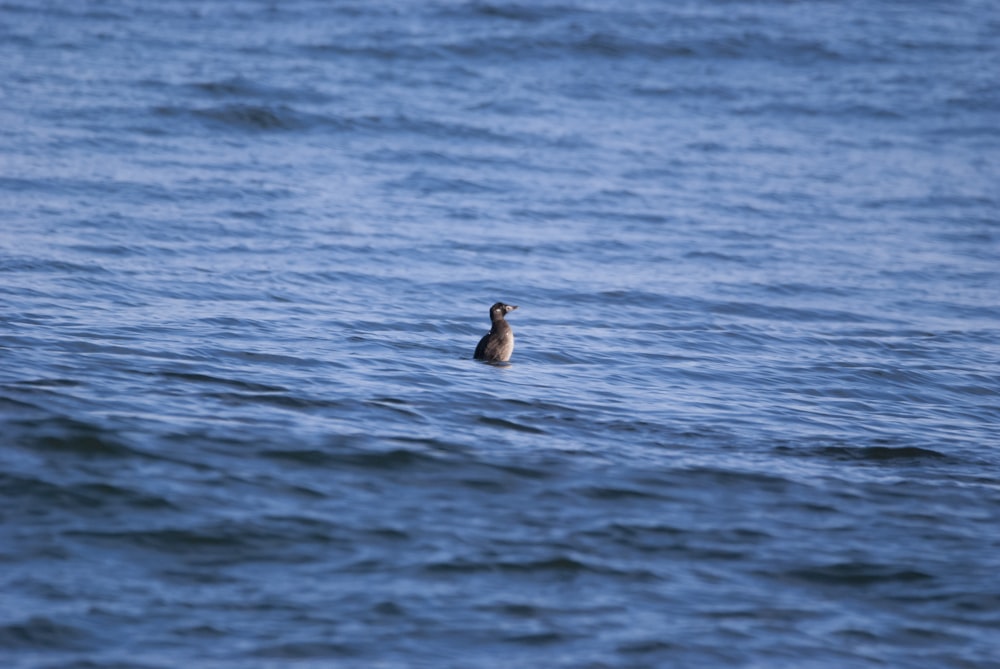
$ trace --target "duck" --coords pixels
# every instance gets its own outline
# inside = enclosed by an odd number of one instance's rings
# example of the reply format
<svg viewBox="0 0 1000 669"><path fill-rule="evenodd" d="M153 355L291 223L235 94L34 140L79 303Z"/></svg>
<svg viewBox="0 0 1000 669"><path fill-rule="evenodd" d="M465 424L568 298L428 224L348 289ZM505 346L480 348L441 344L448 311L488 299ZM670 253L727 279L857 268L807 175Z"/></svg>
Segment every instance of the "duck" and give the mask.
<svg viewBox="0 0 1000 669"><path fill-rule="evenodd" d="M512 329L505 319L506 314L518 308L516 305L509 305L498 301L490 307L491 331L482 337L477 346L474 353L474 359L490 362L506 362L510 359L514 346L514 335Z"/></svg>

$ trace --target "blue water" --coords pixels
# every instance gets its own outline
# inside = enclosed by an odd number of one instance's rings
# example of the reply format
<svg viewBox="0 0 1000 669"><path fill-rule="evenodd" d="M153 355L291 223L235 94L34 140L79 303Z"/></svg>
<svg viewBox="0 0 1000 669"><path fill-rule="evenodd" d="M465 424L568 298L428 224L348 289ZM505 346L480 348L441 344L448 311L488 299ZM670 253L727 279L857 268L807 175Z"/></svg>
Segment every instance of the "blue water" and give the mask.
<svg viewBox="0 0 1000 669"><path fill-rule="evenodd" d="M895 2L416 2L189 2L0 2L0 658L4 667L762 667L1000 667L1000 5L990 0ZM510 366L490 366L470 359L496 300L520 305L508 318L518 338Z"/></svg>

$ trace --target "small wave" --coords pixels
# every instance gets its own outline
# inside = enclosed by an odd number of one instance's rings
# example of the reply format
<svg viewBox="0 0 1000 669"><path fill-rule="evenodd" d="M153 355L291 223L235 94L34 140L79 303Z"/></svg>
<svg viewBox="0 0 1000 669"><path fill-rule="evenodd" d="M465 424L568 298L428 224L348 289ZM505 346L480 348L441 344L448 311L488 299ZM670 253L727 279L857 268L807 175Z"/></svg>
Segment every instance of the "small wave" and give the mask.
<svg viewBox="0 0 1000 669"><path fill-rule="evenodd" d="M229 565L246 560L275 561L285 563L305 559L319 547L326 547L339 542L335 526L326 521L306 517L265 516L236 520L213 520L191 525L169 525L152 529L83 529L67 530L64 535L86 543L125 546L185 558L188 566L216 566ZM179 569L177 578L200 578L203 576Z"/></svg>
<svg viewBox="0 0 1000 669"><path fill-rule="evenodd" d="M127 507L133 509L161 510L175 508L173 504L165 498L148 492L143 492L109 482L55 483L28 476L22 476L0 472L0 490L7 499L26 499L32 508L62 508L73 511L84 509L93 509L106 510L110 507Z"/></svg>
<svg viewBox="0 0 1000 669"><path fill-rule="evenodd" d="M706 479L723 488L734 488L749 485L771 488L777 487L782 488L793 483L793 481L783 476L763 472L734 470L708 466L695 466L682 470L686 481L696 481Z"/></svg>
<svg viewBox="0 0 1000 669"><path fill-rule="evenodd" d="M217 125L241 131L261 131L266 132L304 130L324 125L343 125L329 117L301 112L287 105L270 105L239 103L233 103L203 108L194 108L171 106L160 106L153 109L155 115L170 118L191 118L212 125Z"/></svg>
<svg viewBox="0 0 1000 669"><path fill-rule="evenodd" d="M178 372L165 370L158 373L162 377L179 381L184 383L221 385L255 393L278 393L287 392L288 388L252 382L239 379L233 379L193 372Z"/></svg>
<svg viewBox="0 0 1000 669"><path fill-rule="evenodd" d="M825 457L829 457L841 460L853 460L865 462L888 462L950 459L949 455L930 449L913 446L890 447L885 446L852 447L838 446L828 446L819 448L816 452Z"/></svg>
<svg viewBox="0 0 1000 669"><path fill-rule="evenodd" d="M640 96L674 98L687 100L701 98L711 101L731 102L740 99L739 89L732 86L700 84L680 84L667 86L663 85L651 85L646 83L634 86L633 93Z"/></svg>
<svg viewBox="0 0 1000 669"><path fill-rule="evenodd" d="M516 189L515 185L509 182L495 182L485 183L462 178L444 178L431 175L423 171L417 171L402 179L386 181L383 185L390 190L405 190L412 191L425 195L444 193L466 194L470 195L494 193L505 193Z"/></svg>
<svg viewBox="0 0 1000 669"><path fill-rule="evenodd" d="M771 102L750 106L746 106L736 109L735 113L748 116L784 117L788 116L829 117L848 119L894 120L905 118L902 114L894 110L867 104L857 104L833 106L826 107L801 103Z"/></svg>
<svg viewBox="0 0 1000 669"><path fill-rule="evenodd" d="M391 59L402 58L436 60L444 53L468 59L494 59L498 57L533 61L571 58L660 61L682 59L730 59L773 61L788 65L810 65L820 62L839 62L856 57L869 58L867 54L855 54L840 46L823 40L797 39L778 32L768 33L743 30L717 36L695 32L654 33L644 24L617 24L615 15L575 11L581 21L564 22L566 12L553 12L553 21L544 21L542 14L531 18L538 26L538 30L526 31L495 30L490 32L474 31L466 37L444 41L410 42L394 50L368 43L346 46L341 44L322 46L317 48L351 55Z"/></svg>
<svg viewBox="0 0 1000 669"><path fill-rule="evenodd" d="M658 500L669 499L669 496L656 492L629 487L619 486L591 486L578 491L585 497L601 501L606 501L615 502L628 499L635 499Z"/></svg>
<svg viewBox="0 0 1000 669"><path fill-rule="evenodd" d="M351 644L319 641L300 641L261 646L250 652L249 656L293 661L320 658L328 659L353 657L362 654L362 649Z"/></svg>
<svg viewBox="0 0 1000 669"><path fill-rule="evenodd" d="M285 130L300 129L309 125L305 120L304 116L287 106L279 106L275 107L244 104L231 104L220 107L196 110L193 114L211 121L216 121L234 127L255 130Z"/></svg>
<svg viewBox="0 0 1000 669"><path fill-rule="evenodd" d="M684 254L684 258L701 261L716 262L723 262L746 263L746 258L743 256L728 254L715 251L692 251Z"/></svg>
<svg viewBox="0 0 1000 669"><path fill-rule="evenodd" d="M864 586L886 583L908 583L933 580L933 576L918 570L892 565L887 565L851 562L845 562L791 570L787 573L794 578L820 584L831 585Z"/></svg>
<svg viewBox="0 0 1000 669"><path fill-rule="evenodd" d="M268 459L281 461L311 467L321 467L335 464L339 461L334 455L323 450L307 448L308 449L266 449L258 452L258 456Z"/></svg>
<svg viewBox="0 0 1000 669"><path fill-rule="evenodd" d="M108 275L112 273L100 264L94 263L82 264L59 260L36 257L12 256L0 256L0 272L48 272L71 275L83 274L85 275L96 274ZM0 183L0 189L4 185Z"/></svg>
<svg viewBox="0 0 1000 669"><path fill-rule="evenodd" d="M543 645L547 645L566 642L572 639L582 637L580 634L574 635L563 633L562 632L540 632L516 634L507 634L502 639L507 642L527 645L532 646Z"/></svg>
<svg viewBox="0 0 1000 669"><path fill-rule="evenodd" d="M32 649L48 651L59 650L80 650L92 645L94 640L82 628L58 622L47 617L34 616L24 620L0 626L0 648L25 650Z"/></svg>
<svg viewBox="0 0 1000 669"><path fill-rule="evenodd" d="M445 139L452 143L458 140L473 141L500 145L511 144L525 144L537 138L502 132L473 123L465 123L454 121L445 121L434 118L401 114L393 115L372 115L352 117L347 121L350 128L358 131L406 133Z"/></svg>
<svg viewBox="0 0 1000 669"><path fill-rule="evenodd" d="M349 451L339 450L325 450L316 448L306 449L267 449L260 452L261 456L269 459L280 460L313 467L318 466L333 468L348 466L364 469L387 470L407 469L437 463L435 456L405 448L395 448L384 450L362 450L355 448Z"/></svg>
<svg viewBox="0 0 1000 669"><path fill-rule="evenodd" d="M266 85L240 76L220 80L204 81L188 84L187 88L212 98L222 99L233 98L263 102L270 100L296 101L314 103L329 102L330 97L308 86L280 87Z"/></svg>
<svg viewBox="0 0 1000 669"><path fill-rule="evenodd" d="M479 416L478 422L485 425L509 430L531 434L546 434L546 431L526 424L495 417L487 416Z"/></svg>
<svg viewBox="0 0 1000 669"><path fill-rule="evenodd" d="M138 453L125 443L115 434L95 425L70 418L49 416L41 419L26 419L9 422L6 426L8 442L36 451L45 451L75 455L87 458L124 457Z"/></svg>
<svg viewBox="0 0 1000 669"><path fill-rule="evenodd" d="M548 558L520 560L508 559L500 559L496 561L484 561L468 560L460 558L448 561L431 562L423 567L428 571L434 573L470 573L493 572L522 573L549 573L555 575L567 575L587 572L604 574L619 573L619 570L586 562L564 555L557 555ZM634 578L634 571L627 574Z"/></svg>
<svg viewBox="0 0 1000 669"><path fill-rule="evenodd" d="M469 16L490 19L500 19L528 23L538 22L550 18L558 18L570 12L580 13L579 9L569 6L536 6L530 3L522 4L504 4L492 2L473 2L459 4L453 8L449 7L444 10L454 17L461 18Z"/></svg>
<svg viewBox="0 0 1000 669"><path fill-rule="evenodd" d="M712 312L725 315L740 316L762 320L790 323L813 322L857 323L866 322L870 319L860 314L841 310L816 308L797 308L744 301L739 302L720 302L712 305Z"/></svg>

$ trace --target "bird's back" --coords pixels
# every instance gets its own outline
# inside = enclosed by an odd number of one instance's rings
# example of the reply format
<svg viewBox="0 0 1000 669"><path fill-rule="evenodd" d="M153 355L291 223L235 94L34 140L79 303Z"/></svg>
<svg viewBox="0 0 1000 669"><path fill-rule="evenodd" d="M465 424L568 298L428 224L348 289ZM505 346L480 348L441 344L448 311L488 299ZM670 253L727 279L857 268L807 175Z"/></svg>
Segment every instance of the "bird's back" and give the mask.
<svg viewBox="0 0 1000 669"><path fill-rule="evenodd" d="M489 333L482 337L474 352L474 358L491 362L507 362L512 354L514 343L513 331L507 323L503 320L494 323L493 327Z"/></svg>

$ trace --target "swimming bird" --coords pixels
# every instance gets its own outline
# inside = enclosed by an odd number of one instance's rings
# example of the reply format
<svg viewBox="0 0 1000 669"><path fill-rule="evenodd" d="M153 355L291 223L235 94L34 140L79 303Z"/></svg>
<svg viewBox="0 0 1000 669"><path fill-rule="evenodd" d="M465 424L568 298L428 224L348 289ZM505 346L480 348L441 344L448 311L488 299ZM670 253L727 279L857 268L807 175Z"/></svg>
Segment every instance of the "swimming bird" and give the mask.
<svg viewBox="0 0 1000 669"><path fill-rule="evenodd" d="M492 362L504 362L508 361L512 353L514 345L514 333L505 319L506 314L518 308L514 305L508 305L498 301L490 307L490 316L492 325L490 332L482 337L477 346L474 353L474 359Z"/></svg>

